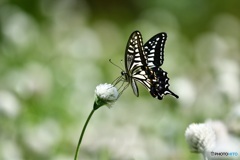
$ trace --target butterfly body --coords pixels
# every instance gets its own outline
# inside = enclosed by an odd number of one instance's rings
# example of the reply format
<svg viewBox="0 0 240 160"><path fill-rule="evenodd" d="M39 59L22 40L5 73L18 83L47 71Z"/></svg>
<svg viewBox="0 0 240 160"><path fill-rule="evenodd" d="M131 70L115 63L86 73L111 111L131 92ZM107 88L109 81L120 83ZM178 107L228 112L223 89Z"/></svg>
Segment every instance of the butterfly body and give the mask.
<svg viewBox="0 0 240 160"><path fill-rule="evenodd" d="M163 63L164 59L164 48L167 37L167 34L163 32L155 35L151 38L143 45L143 42L141 34L139 31L134 31L129 38L126 48L125 53L125 71L120 72L124 81L128 82L124 89L131 85L134 93L138 98L139 94L137 82L141 83L150 93L152 96L161 100L163 96L169 94L177 98L179 97L168 89L169 85L168 80L167 73L160 68Z"/></svg>

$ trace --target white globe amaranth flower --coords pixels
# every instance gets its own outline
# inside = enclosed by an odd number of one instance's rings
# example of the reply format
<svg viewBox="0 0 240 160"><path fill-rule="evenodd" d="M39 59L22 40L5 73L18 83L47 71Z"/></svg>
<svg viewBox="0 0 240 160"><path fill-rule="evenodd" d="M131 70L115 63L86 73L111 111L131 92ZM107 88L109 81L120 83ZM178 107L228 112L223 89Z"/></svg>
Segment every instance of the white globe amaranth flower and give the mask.
<svg viewBox="0 0 240 160"><path fill-rule="evenodd" d="M189 125L185 132L185 137L187 142L189 146L191 151L194 152L201 153L205 153L210 151L214 148L216 141L216 136L214 131L210 125L204 123L196 124L195 123Z"/></svg>
<svg viewBox="0 0 240 160"><path fill-rule="evenodd" d="M95 110L104 105L105 105L109 107L111 107L116 100L118 99L119 95L119 94L116 87L115 87L111 84L104 83L106 84L101 84L96 87L95 91L95 95L96 99L95 97L94 108Z"/></svg>

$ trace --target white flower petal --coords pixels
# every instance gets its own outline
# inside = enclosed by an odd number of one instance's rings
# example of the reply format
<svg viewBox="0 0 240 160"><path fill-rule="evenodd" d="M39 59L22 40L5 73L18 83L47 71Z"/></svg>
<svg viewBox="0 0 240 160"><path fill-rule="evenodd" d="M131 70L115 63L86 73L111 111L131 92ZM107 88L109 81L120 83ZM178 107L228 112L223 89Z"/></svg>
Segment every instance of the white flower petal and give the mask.
<svg viewBox="0 0 240 160"><path fill-rule="evenodd" d="M212 150L215 144L216 138L216 136L214 130L210 127L212 126L203 123L201 124L194 124L188 125L190 126L186 129L185 136L186 140L188 143L190 147L191 151L201 153L207 152Z"/></svg>
<svg viewBox="0 0 240 160"><path fill-rule="evenodd" d="M106 84L101 84L96 87L95 92L96 98L95 103L97 106L97 108L101 107L103 105L111 106L118 98L119 94L116 87L115 87L111 84L104 83Z"/></svg>

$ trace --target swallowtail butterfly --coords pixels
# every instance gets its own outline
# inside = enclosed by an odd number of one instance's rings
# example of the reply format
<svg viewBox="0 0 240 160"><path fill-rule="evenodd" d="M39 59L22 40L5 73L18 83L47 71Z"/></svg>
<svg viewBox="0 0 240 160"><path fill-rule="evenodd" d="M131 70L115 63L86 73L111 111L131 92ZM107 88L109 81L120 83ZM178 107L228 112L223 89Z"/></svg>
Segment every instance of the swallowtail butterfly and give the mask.
<svg viewBox="0 0 240 160"><path fill-rule="evenodd" d="M122 93L130 84L133 90L133 92L138 98L139 94L137 82L140 82L149 91L152 96L161 100L163 96L169 94L177 98L179 97L174 93L168 89L169 85L168 80L167 73L160 68L163 63L164 59L164 48L167 37L167 34L163 32L155 35L143 45L142 37L140 31L134 31L129 38L126 48L125 53L125 71L120 72L122 74L115 82L115 84L122 80L129 83L123 88Z"/></svg>

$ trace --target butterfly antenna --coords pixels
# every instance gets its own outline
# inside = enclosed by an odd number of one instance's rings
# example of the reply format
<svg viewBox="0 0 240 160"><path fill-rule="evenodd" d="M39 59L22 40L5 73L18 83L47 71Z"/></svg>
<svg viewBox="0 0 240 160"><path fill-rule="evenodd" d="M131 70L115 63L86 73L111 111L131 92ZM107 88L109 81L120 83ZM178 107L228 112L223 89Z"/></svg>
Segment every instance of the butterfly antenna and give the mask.
<svg viewBox="0 0 240 160"><path fill-rule="evenodd" d="M123 71L123 69L114 63L113 63L111 59L109 59L109 62L118 68Z"/></svg>

